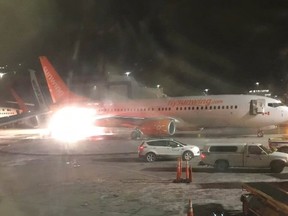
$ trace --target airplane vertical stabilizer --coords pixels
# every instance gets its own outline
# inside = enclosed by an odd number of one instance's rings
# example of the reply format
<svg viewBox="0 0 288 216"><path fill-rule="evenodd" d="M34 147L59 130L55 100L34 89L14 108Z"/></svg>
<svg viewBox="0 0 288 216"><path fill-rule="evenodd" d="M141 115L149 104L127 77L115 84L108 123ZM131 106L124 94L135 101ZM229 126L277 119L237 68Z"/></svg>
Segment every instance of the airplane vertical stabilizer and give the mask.
<svg viewBox="0 0 288 216"><path fill-rule="evenodd" d="M58 74L47 58L45 56L41 56L40 59L40 60L44 73L48 86L52 99L53 103L56 103L62 101L66 98L69 97L70 91L64 82Z"/></svg>
<svg viewBox="0 0 288 216"><path fill-rule="evenodd" d="M66 100L79 101L85 99L72 93L56 71L52 65L49 61L46 56L39 56L40 60L44 73L46 79L53 103L65 102Z"/></svg>
<svg viewBox="0 0 288 216"><path fill-rule="evenodd" d="M15 92L16 91L12 88L10 88L10 90L17 103L19 106L19 107L22 111L24 113L28 112L28 109L21 97Z"/></svg>

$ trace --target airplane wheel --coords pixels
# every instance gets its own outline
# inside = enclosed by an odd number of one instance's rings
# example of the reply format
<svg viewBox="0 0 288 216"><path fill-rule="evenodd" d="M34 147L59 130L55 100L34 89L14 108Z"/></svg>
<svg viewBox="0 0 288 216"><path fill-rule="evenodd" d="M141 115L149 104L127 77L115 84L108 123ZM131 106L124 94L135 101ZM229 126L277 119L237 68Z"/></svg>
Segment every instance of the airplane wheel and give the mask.
<svg viewBox="0 0 288 216"><path fill-rule="evenodd" d="M257 137L263 137L264 135L263 131L258 131L257 133Z"/></svg>
<svg viewBox="0 0 288 216"><path fill-rule="evenodd" d="M140 138L141 136L141 132L138 130L133 130L131 134L131 139L135 140Z"/></svg>

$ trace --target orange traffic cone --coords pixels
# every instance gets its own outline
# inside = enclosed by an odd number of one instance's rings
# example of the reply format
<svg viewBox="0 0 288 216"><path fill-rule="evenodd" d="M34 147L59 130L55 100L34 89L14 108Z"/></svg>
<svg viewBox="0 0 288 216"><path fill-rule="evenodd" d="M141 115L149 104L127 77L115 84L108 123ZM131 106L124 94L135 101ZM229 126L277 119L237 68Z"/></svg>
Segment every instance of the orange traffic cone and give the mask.
<svg viewBox="0 0 288 216"><path fill-rule="evenodd" d="M194 216L193 210L192 201L193 200L189 199L189 206L187 214L187 216Z"/></svg>
<svg viewBox="0 0 288 216"><path fill-rule="evenodd" d="M179 183L181 181L182 169L182 162L181 158L178 158L177 163L177 169L176 176L176 180L172 181L175 183Z"/></svg>
<svg viewBox="0 0 288 216"><path fill-rule="evenodd" d="M190 162L186 161L186 182L189 183L189 163Z"/></svg>
<svg viewBox="0 0 288 216"><path fill-rule="evenodd" d="M176 178L178 182L180 182L182 173L182 162L181 158L178 158L177 171L177 178Z"/></svg>
<svg viewBox="0 0 288 216"><path fill-rule="evenodd" d="M189 169L189 182L192 182L192 166L190 166Z"/></svg>

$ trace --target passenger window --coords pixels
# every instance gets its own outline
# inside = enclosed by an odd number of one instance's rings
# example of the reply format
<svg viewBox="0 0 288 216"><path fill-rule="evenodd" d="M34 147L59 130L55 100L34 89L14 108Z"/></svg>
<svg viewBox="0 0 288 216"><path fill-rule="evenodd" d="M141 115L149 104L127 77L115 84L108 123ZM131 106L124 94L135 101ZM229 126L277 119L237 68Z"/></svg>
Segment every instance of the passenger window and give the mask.
<svg viewBox="0 0 288 216"><path fill-rule="evenodd" d="M149 142L148 144L151 146L167 146L167 145L166 141L156 141L154 142Z"/></svg>
<svg viewBox="0 0 288 216"><path fill-rule="evenodd" d="M209 151L212 152L236 152L237 150L237 146L211 146Z"/></svg>
<svg viewBox="0 0 288 216"><path fill-rule="evenodd" d="M170 141L169 144L169 146L173 148L178 147L178 144L174 142Z"/></svg>
<svg viewBox="0 0 288 216"><path fill-rule="evenodd" d="M249 154L261 154L262 152L262 150L257 146L249 146L248 149Z"/></svg>

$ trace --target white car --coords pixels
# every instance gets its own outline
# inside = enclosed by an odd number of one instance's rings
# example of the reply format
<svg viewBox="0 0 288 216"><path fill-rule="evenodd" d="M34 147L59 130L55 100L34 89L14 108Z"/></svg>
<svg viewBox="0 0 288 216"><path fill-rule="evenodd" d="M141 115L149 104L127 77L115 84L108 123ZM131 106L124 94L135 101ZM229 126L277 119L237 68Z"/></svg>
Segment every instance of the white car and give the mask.
<svg viewBox="0 0 288 216"><path fill-rule="evenodd" d="M157 158L162 157L182 157L182 159L187 161L192 159L192 158L196 156L200 156L200 151L199 147L192 145L188 145L180 142L173 139L152 139L154 140L149 140L143 141L141 145L138 148L138 154L140 158L145 158L147 162L152 162L156 160Z"/></svg>

